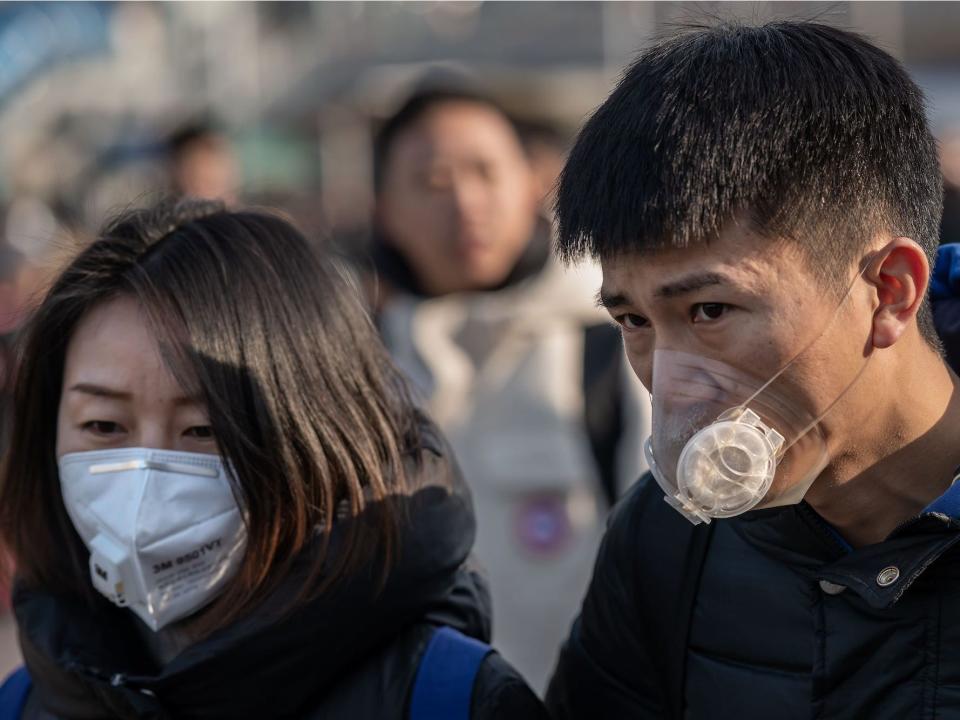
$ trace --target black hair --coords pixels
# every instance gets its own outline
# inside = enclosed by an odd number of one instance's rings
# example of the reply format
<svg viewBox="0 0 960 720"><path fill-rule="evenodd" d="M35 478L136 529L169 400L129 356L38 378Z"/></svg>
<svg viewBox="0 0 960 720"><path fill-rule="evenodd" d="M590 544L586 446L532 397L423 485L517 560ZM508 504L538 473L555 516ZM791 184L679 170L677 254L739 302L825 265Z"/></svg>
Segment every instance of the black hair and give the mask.
<svg viewBox="0 0 960 720"><path fill-rule="evenodd" d="M854 33L816 23L780 21L754 27L731 24L688 29L643 51L580 132L560 179L557 203L559 253L568 260L587 254L597 257L710 242L730 220L742 217L761 236L793 240L806 252L813 272L835 287L877 232L887 231L911 237L925 249L932 267L938 241L943 189L935 144L926 121L923 95L897 60ZM926 302L918 319L926 340L936 342Z"/></svg>
<svg viewBox="0 0 960 720"><path fill-rule="evenodd" d="M189 149L199 143L214 143L224 136L225 132L221 124L211 119L198 119L183 124L175 129L167 138L165 143L169 156L176 161Z"/></svg>
<svg viewBox="0 0 960 720"><path fill-rule="evenodd" d="M373 144L373 169L374 187L377 192L382 188L389 154L397 138L403 131L412 126L430 111L441 105L462 102L474 104L490 109L502 116L511 125L520 142L521 135L514 118L501 106L487 94L466 85L457 86L453 85L436 84L424 86L417 90L402 104L398 110L383 122L375 133Z"/></svg>

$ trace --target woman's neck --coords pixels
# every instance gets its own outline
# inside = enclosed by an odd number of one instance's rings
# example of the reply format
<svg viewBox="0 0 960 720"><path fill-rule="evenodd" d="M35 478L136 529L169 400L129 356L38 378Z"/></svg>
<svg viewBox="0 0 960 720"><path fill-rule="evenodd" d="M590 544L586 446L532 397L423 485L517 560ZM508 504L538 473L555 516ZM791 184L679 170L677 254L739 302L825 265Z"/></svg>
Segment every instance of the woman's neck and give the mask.
<svg viewBox="0 0 960 720"><path fill-rule="evenodd" d="M183 651L192 644L193 638L183 620L156 631L151 629L138 618L136 624L148 654L161 668L165 666Z"/></svg>

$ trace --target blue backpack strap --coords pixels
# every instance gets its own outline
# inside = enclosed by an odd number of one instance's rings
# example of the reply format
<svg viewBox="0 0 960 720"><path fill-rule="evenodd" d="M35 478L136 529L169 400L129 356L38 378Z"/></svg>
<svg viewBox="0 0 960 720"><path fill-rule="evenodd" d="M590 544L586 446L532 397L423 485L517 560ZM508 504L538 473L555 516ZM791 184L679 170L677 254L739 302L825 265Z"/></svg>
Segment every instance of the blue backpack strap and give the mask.
<svg viewBox="0 0 960 720"><path fill-rule="evenodd" d="M437 629L432 636L420 662L412 694L409 716L409 720L470 720L473 688L476 677L482 662L492 650L488 645L468 637L449 627L444 626Z"/></svg>
<svg viewBox="0 0 960 720"><path fill-rule="evenodd" d="M32 687L32 680L25 666L22 666L9 675L0 686L0 720L19 720L26 704L27 698Z"/></svg>

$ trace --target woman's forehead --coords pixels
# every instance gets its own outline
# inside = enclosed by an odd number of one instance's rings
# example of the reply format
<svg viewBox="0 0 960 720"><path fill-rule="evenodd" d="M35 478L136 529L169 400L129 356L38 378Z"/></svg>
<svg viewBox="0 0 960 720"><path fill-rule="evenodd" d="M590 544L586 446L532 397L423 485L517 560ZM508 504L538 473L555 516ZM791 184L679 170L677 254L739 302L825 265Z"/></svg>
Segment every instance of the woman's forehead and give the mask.
<svg viewBox="0 0 960 720"><path fill-rule="evenodd" d="M150 324L138 301L130 296L120 296L94 306L78 323L67 346L63 379L65 392L76 386L92 389L108 390L110 394L148 397L157 400L184 396L184 390L168 368Z"/></svg>

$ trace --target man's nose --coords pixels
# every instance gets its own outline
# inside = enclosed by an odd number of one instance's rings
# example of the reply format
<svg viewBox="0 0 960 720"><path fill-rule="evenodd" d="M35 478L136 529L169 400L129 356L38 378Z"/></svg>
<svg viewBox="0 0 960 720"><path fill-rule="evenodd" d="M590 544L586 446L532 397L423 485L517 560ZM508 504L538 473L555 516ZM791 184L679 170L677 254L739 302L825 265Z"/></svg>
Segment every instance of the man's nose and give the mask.
<svg viewBox="0 0 960 720"><path fill-rule="evenodd" d="M469 222L475 218L483 212L487 203L487 192L482 182L469 176L461 176L454 179L452 186L453 203L458 215Z"/></svg>

